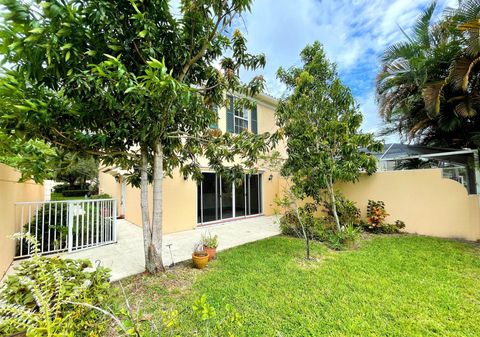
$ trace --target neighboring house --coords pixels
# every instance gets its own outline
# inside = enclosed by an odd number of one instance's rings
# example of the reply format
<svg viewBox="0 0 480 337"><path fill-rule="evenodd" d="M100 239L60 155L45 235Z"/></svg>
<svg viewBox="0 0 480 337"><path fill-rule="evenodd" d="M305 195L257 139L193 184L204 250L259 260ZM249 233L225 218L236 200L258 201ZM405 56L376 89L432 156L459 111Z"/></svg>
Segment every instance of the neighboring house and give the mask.
<svg viewBox="0 0 480 337"><path fill-rule="evenodd" d="M172 178L165 178L163 189L164 232L169 233L192 229L204 225L238 219L266 215L272 215L274 211L274 200L280 189L280 180L279 173L271 171L259 164L258 172L254 174L245 174L244 183L240 186L224 182L221 177L215 174L204 160L202 169L205 179L199 184L191 179L185 180L177 171ZM256 96L257 108L252 110L233 111L233 96L230 101L230 108L223 107L218 109L218 123L211 127L218 128L223 132L239 133L246 129L254 133L273 132L277 129L275 118L275 112L277 100L269 96L263 94ZM124 176L127 172L117 169L108 168L100 171L100 193L108 193L119 200L118 213L134 224L141 225L140 190L126 185ZM285 154L283 144L279 144L278 151Z"/></svg>

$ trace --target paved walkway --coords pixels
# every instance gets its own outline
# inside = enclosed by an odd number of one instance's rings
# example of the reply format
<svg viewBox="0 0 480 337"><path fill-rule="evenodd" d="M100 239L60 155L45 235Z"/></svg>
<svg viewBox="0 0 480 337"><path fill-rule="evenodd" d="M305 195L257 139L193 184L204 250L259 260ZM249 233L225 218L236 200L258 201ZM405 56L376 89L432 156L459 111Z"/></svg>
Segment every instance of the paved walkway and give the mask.
<svg viewBox="0 0 480 337"><path fill-rule="evenodd" d="M165 235L163 253L165 266L172 264L172 259L167 245L171 244L171 250L175 263L191 259L191 255L195 244L199 242L202 233L208 231L213 235L219 235L219 251L280 234L274 217L259 216L251 218L232 221L203 227L192 230ZM110 268L112 272L111 280L115 281L145 271L144 264L143 237L141 228L125 220L118 220L117 243L72 253L61 254L62 257L88 259L95 263L99 261L101 265ZM7 274L13 272L11 267Z"/></svg>

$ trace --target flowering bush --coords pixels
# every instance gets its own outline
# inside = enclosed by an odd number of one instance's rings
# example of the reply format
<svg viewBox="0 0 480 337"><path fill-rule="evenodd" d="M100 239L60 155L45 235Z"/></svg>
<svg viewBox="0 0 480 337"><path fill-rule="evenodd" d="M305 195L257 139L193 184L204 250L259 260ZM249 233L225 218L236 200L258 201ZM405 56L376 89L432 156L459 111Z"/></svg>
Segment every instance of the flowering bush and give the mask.
<svg viewBox="0 0 480 337"><path fill-rule="evenodd" d="M386 233L384 234L398 233L405 227L405 223L400 220L396 220L394 224L386 223L386 217L390 215L385 211L385 203L382 201L377 201L369 200L367 208L367 223L363 226L365 230L376 233Z"/></svg>

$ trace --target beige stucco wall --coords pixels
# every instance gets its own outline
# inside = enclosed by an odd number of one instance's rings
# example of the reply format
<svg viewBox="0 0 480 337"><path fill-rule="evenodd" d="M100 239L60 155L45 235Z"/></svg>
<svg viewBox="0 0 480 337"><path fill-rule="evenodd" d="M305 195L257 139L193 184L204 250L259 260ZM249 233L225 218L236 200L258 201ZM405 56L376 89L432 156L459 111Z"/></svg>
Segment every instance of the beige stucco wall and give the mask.
<svg viewBox="0 0 480 337"><path fill-rule="evenodd" d="M387 221L392 222L398 219L403 220L406 224L406 232L449 238L458 238L470 240L480 240L480 198L475 195L468 195L466 189L460 184L450 179L443 178L441 169L428 169L424 170L415 170L378 172L370 176L362 175L359 182L352 184L338 184L337 188L349 199L354 200L365 216L368 199L385 201L387 211L390 215Z"/></svg>
<svg viewBox="0 0 480 337"><path fill-rule="evenodd" d="M44 197L44 190L43 186L30 181L23 183L19 183L20 174L10 167L0 163L0 278L3 276L13 259L15 251L15 241L7 237L15 233L15 224L14 203L21 201L42 201Z"/></svg>
<svg viewBox="0 0 480 337"><path fill-rule="evenodd" d="M172 178L164 178L163 191L164 233L172 233L195 228L196 224L196 195L197 191L196 183L191 180L184 180L177 171ZM125 190L125 219L141 227L142 221L140 198L140 189L128 185ZM114 177L106 173L100 173L100 191L111 195L118 200L117 205L121 197L121 183L115 181ZM149 197L150 215L151 213L152 197L151 184L149 187Z"/></svg>
<svg viewBox="0 0 480 337"><path fill-rule="evenodd" d="M114 175L100 171L99 174L99 193L101 194L106 193L112 196L113 198L117 200L116 206L117 204L117 214L120 215L121 213L120 209L121 187L121 183L115 179Z"/></svg>

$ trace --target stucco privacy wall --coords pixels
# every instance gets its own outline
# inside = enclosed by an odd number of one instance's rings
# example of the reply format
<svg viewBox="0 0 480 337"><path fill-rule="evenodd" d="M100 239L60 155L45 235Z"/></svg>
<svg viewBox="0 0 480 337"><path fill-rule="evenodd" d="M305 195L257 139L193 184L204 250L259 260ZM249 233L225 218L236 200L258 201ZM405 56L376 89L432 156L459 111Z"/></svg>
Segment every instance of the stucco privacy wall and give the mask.
<svg viewBox="0 0 480 337"><path fill-rule="evenodd" d="M112 174L105 173L101 171L99 173L99 194L107 193L113 198L117 200L117 214L121 215L121 207L120 203L121 197L121 183L118 182Z"/></svg>
<svg viewBox="0 0 480 337"><path fill-rule="evenodd" d="M390 215L386 220L393 222L398 219L403 220L406 224L406 232L449 238L458 238L470 240L480 240L480 198L475 195L468 195L466 189L459 183L450 179L442 178L442 169L423 169L417 170L378 172L370 176L362 175L358 183L352 184L338 184L337 188L349 199L355 201L365 217L366 207L369 199L376 200L381 200L385 202L387 211Z"/></svg>
<svg viewBox="0 0 480 337"><path fill-rule="evenodd" d="M44 200L44 188L43 186L30 181L23 183L19 183L20 174L10 167L0 163L0 278L2 277L10 265L13 259L15 251L15 241L7 237L15 233L15 224L14 203L21 201L40 201Z"/></svg>

